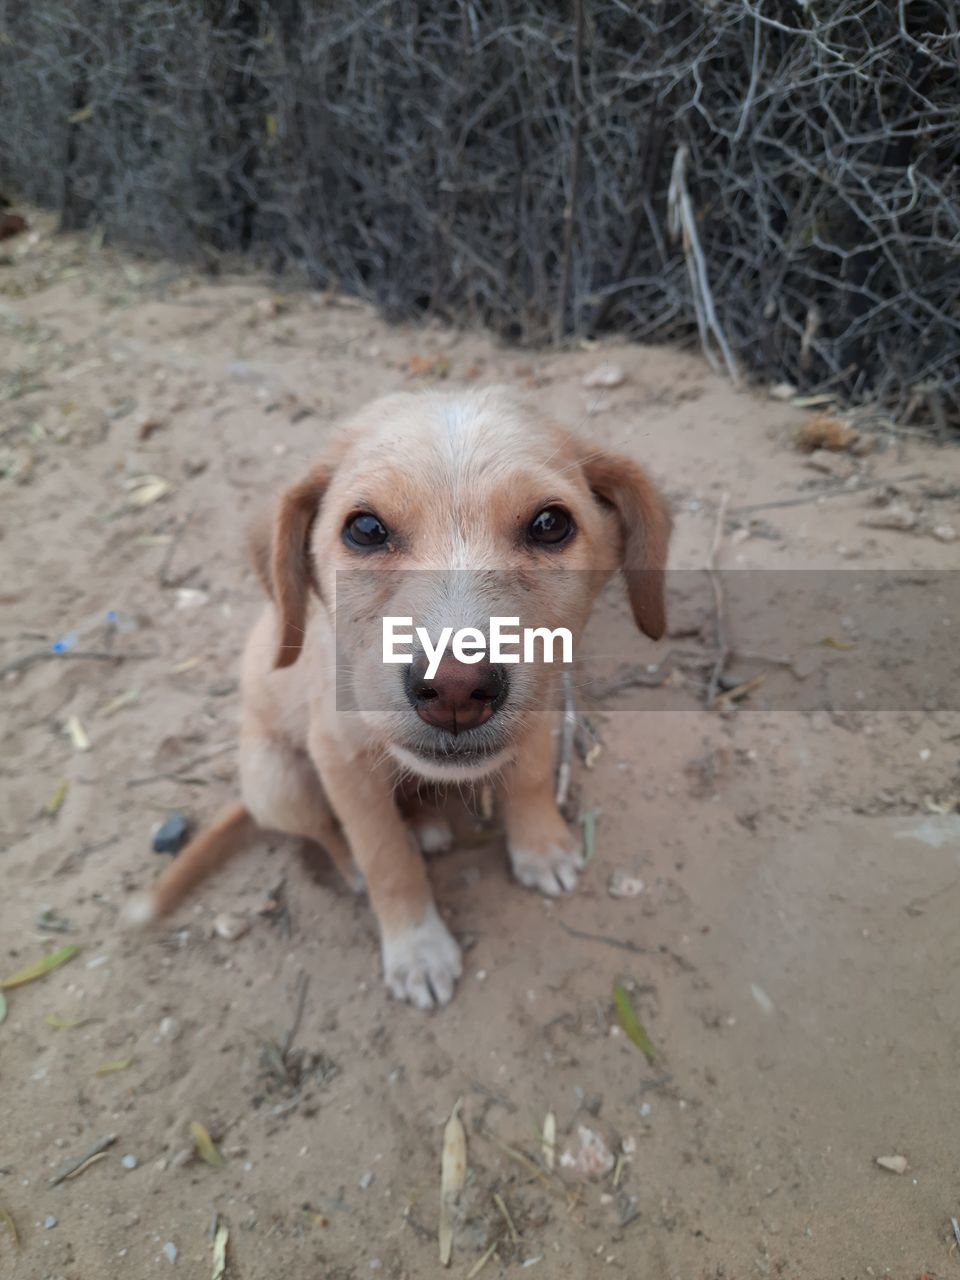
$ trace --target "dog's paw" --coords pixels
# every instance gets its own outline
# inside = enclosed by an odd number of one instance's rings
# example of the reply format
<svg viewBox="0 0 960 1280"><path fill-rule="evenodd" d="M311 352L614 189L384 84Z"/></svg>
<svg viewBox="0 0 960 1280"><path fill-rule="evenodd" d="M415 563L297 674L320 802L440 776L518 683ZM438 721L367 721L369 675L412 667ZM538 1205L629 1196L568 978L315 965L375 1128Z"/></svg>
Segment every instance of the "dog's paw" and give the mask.
<svg viewBox="0 0 960 1280"><path fill-rule="evenodd" d="M384 938L382 947L384 974L387 986L395 998L407 1001L422 1009L428 1009L448 1003L462 971L460 948L441 919L432 903L423 922Z"/></svg>
<svg viewBox="0 0 960 1280"><path fill-rule="evenodd" d="M549 845L542 849L510 848L510 857L513 874L520 883L549 896L556 896L575 889L584 863L582 851L571 843Z"/></svg>
<svg viewBox="0 0 960 1280"><path fill-rule="evenodd" d="M448 852L453 846L453 833L448 823L441 817L433 815L416 821L412 825L413 833L420 851L426 855L440 854Z"/></svg>

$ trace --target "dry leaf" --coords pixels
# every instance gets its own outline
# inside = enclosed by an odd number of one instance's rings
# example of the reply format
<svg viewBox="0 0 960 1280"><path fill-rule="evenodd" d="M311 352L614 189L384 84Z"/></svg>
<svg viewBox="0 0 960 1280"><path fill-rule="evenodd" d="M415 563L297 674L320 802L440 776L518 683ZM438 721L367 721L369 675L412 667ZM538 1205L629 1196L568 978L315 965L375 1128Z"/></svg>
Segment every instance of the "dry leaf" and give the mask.
<svg viewBox="0 0 960 1280"><path fill-rule="evenodd" d="M441 354L430 356L422 356L415 353L410 359L407 365L407 377L431 377L442 378L446 377L450 369L450 362L448 356Z"/></svg>
<svg viewBox="0 0 960 1280"><path fill-rule="evenodd" d="M848 651L857 649L857 643L853 641L840 640L832 636L827 635L817 642L820 646L840 651Z"/></svg>
<svg viewBox="0 0 960 1280"><path fill-rule="evenodd" d="M584 866L589 865L594 856L596 847L596 810L591 809L584 812L581 816L581 821L583 836L583 860Z"/></svg>
<svg viewBox="0 0 960 1280"><path fill-rule="evenodd" d="M82 752L90 750L91 744L88 736L80 720L76 715L71 715L66 724L66 730L75 749Z"/></svg>
<svg viewBox="0 0 960 1280"><path fill-rule="evenodd" d="M474 1280L480 1273L494 1254L500 1243L499 1236L487 1248L467 1274L466 1280Z"/></svg>
<svg viewBox="0 0 960 1280"><path fill-rule="evenodd" d="M55 1029L74 1029L84 1025L90 1020L86 1018L65 1018L53 1013L46 1015L45 1020L46 1024Z"/></svg>
<svg viewBox="0 0 960 1280"><path fill-rule="evenodd" d="M138 701L140 696L139 690L134 689L124 691L100 708L97 714L105 718L111 716L120 710Z"/></svg>
<svg viewBox="0 0 960 1280"><path fill-rule="evenodd" d="M459 1194L465 1185L467 1166L466 1136L460 1117L462 1099L457 1101L446 1124L444 1132L441 1166L441 1198L439 1232L439 1251L441 1264L447 1267L451 1261L453 1237L453 1216Z"/></svg>
<svg viewBox="0 0 960 1280"><path fill-rule="evenodd" d="M202 663L202 659L198 657L193 657L180 662L171 668L172 674L181 674L193 669Z"/></svg>
<svg viewBox="0 0 960 1280"><path fill-rule="evenodd" d="M650 1038L640 1022L634 1010L628 993L623 985L617 981L613 989L614 1001L621 1026L632 1043L642 1051L648 1062L652 1063L656 1057L656 1051Z"/></svg>
<svg viewBox="0 0 960 1280"><path fill-rule="evenodd" d="M0 990L9 990L26 984L42 977L48 973L66 963L76 955L80 949L78 945L72 944L58 949L36 962L18 971L8 978L0 981Z"/></svg>
<svg viewBox="0 0 960 1280"><path fill-rule="evenodd" d="M57 787L45 805L45 813L49 816L53 817L58 813L64 801L69 790L70 784L69 780L63 780Z"/></svg>
<svg viewBox="0 0 960 1280"><path fill-rule="evenodd" d="M546 1114L543 1125L541 1149L545 1167L552 1172L555 1166L556 1142L556 1118L554 1112L550 1111Z"/></svg>
<svg viewBox="0 0 960 1280"><path fill-rule="evenodd" d="M98 1066L95 1070L96 1076L102 1076L125 1070L130 1068L134 1061L133 1056L125 1059L109 1061Z"/></svg>
<svg viewBox="0 0 960 1280"><path fill-rule="evenodd" d="M226 1251L229 1235L229 1230L223 1222L218 1220L214 1242L212 1280L223 1280L226 1268Z"/></svg>
<svg viewBox="0 0 960 1280"><path fill-rule="evenodd" d="M764 672L755 677L740 684L718 695L714 700L714 706L718 708L724 707L741 700L758 688L766 681L766 673Z"/></svg>
<svg viewBox="0 0 960 1280"><path fill-rule="evenodd" d="M795 438L796 447L802 451L811 452L820 449L841 452L850 449L859 439L859 433L848 424L829 413L821 413L813 416L799 428Z"/></svg>
<svg viewBox="0 0 960 1280"><path fill-rule="evenodd" d="M11 1234L15 1250L19 1251L20 1243L16 1226L13 1218L7 1209L0 1204L0 1224L5 1225Z"/></svg>
<svg viewBox="0 0 960 1280"><path fill-rule="evenodd" d="M154 503L172 491L173 486L162 477L154 475L137 476L128 486L130 493L129 502L137 508L144 508Z"/></svg>
<svg viewBox="0 0 960 1280"><path fill-rule="evenodd" d="M225 1161L215 1145L208 1131L200 1122L193 1121L190 1127L196 1153L205 1162L215 1168L222 1167Z"/></svg>

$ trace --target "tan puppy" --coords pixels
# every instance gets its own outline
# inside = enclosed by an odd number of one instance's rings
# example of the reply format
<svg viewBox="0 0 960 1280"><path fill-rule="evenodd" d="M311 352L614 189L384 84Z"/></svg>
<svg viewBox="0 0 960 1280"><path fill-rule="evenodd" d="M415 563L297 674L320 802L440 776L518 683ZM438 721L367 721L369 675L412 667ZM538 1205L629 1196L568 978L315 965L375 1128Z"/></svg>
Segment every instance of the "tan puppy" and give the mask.
<svg viewBox="0 0 960 1280"><path fill-rule="evenodd" d="M142 924L162 917L259 826L311 839L323 845L348 880L367 891L381 931L384 976L391 993L424 1008L448 1002L461 971L460 950L436 910L414 831L425 849L442 847L450 837L431 810L418 807L410 782L455 783L496 778L513 872L520 882L550 895L575 887L583 856L554 803L553 684L562 668L539 661L514 665L459 661L447 651L430 680L421 648L414 646L412 666L383 663L382 617L410 616L435 636L443 625L474 627L486 637L493 614L571 630L575 645L605 579L622 567L637 626L656 639L665 631L663 580L670 530L668 508L642 470L632 460L584 447L569 433L542 421L504 390L453 393L395 394L371 404L340 429L323 459L282 497L271 534L254 540L257 565L271 598L247 643L243 666L240 768L243 803L186 848L128 914Z"/></svg>

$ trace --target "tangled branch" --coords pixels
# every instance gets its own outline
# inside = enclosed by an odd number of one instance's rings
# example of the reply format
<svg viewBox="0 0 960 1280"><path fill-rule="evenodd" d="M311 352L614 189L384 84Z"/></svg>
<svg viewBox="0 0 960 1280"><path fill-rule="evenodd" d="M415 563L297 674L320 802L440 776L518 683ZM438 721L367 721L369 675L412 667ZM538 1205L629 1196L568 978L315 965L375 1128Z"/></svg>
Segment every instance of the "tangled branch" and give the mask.
<svg viewBox="0 0 960 1280"><path fill-rule="evenodd" d="M366 296L397 318L427 311L526 343L613 329L641 340L702 343L730 370L882 405L903 419L960 428L960 36L955 0L570 0L569 11L545 0L519 6L498 0L128 0L0 0L0 183L59 210L65 227L99 224L110 234L156 252L215 262L234 253ZM668 234L671 172L679 240Z"/></svg>

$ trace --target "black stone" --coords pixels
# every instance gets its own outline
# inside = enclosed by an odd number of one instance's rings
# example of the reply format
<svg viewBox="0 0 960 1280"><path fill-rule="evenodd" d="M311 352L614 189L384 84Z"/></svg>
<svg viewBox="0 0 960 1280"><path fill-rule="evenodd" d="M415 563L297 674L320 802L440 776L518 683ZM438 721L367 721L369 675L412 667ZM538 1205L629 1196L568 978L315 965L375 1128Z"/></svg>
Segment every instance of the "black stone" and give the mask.
<svg viewBox="0 0 960 1280"><path fill-rule="evenodd" d="M152 845L154 852L172 854L177 853L187 841L189 830L187 819L179 813L173 813L163 824L153 836Z"/></svg>

